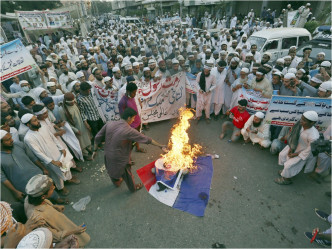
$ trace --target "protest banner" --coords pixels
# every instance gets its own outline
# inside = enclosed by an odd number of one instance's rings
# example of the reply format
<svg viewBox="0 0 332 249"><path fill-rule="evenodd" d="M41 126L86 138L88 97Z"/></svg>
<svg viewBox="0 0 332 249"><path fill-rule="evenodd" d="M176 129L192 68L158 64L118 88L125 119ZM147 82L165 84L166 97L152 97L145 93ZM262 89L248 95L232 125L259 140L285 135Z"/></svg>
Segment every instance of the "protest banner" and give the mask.
<svg viewBox="0 0 332 249"><path fill-rule="evenodd" d="M265 119L266 123L273 125L282 126L293 126L301 117L304 112L309 111L315 111L318 113L319 119L316 126L319 131L327 130L326 129L331 123L331 99L319 98L302 97L280 96L272 96L271 102L266 115Z"/></svg>
<svg viewBox="0 0 332 249"><path fill-rule="evenodd" d="M141 118L143 123L147 123L165 120L174 118L178 117L178 110L185 105L186 96L185 92L186 84L186 75L182 72L171 77L159 80L158 82L151 81L145 85L139 84L139 88L137 92L138 96L142 103Z"/></svg>
<svg viewBox="0 0 332 249"><path fill-rule="evenodd" d="M47 25L45 17L45 12L41 11L16 11L19 22L23 30L32 30L47 29Z"/></svg>
<svg viewBox="0 0 332 249"><path fill-rule="evenodd" d="M15 76L23 73L33 68L38 66L30 53L25 47L19 39L15 40L5 44L1 45L1 52L0 56L1 60L0 79L1 82L5 80Z"/></svg>
<svg viewBox="0 0 332 249"><path fill-rule="evenodd" d="M186 75L186 92L193 94L196 94L195 86L196 82L196 76L192 74L187 72Z"/></svg>
<svg viewBox="0 0 332 249"><path fill-rule="evenodd" d="M93 86L91 90L94 102L102 119L105 123L109 121L115 121L120 120L120 117L118 105L118 91L114 91L106 90L97 86Z"/></svg>
<svg viewBox="0 0 332 249"><path fill-rule="evenodd" d="M289 11L288 14L288 20L287 18L288 24L287 22L288 27L295 27L297 22L299 18L299 11L295 10L297 11Z"/></svg>
<svg viewBox="0 0 332 249"><path fill-rule="evenodd" d="M247 89L244 88L237 90L242 92L240 93L239 98L240 99L245 99L248 101L247 110L251 115L254 114L259 111L265 113L268 109L268 107L270 103L270 99L262 97L260 92L257 92L251 89Z"/></svg>
<svg viewBox="0 0 332 249"><path fill-rule="evenodd" d="M49 12L45 13L47 24L48 28L72 28L73 26L71 17L69 11L65 12Z"/></svg>

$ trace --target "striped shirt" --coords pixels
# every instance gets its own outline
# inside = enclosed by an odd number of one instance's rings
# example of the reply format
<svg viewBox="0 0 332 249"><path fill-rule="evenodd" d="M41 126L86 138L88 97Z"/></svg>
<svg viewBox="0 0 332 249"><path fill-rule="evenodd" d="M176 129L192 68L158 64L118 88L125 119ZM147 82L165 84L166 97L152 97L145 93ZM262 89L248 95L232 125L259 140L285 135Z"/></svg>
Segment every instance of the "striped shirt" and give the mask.
<svg viewBox="0 0 332 249"><path fill-rule="evenodd" d="M99 114L96 106L91 95L85 96L81 94L79 94L77 98L77 103L80 110L83 121L89 120L92 121L96 121L100 119L100 115Z"/></svg>

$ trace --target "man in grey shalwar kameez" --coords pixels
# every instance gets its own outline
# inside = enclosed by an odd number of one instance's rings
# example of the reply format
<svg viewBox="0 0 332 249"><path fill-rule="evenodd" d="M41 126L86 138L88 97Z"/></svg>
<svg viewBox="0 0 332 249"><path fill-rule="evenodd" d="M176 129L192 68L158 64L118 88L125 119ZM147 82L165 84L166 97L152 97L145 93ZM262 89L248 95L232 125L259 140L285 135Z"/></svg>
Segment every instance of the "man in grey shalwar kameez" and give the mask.
<svg viewBox="0 0 332 249"><path fill-rule="evenodd" d="M162 148L163 146L152 139L144 135L133 128L129 126L134 120L137 114L136 111L131 108L126 108L122 115L121 120L117 121L109 122L103 126L103 127L97 134L95 138L93 158L97 150L97 145L104 141L105 141L104 151L105 153L105 165L108 173L114 185L119 187L123 180L125 181L130 191L135 192L143 187L142 183L135 184L133 175L131 171L131 158L132 142L135 142L154 145Z"/></svg>

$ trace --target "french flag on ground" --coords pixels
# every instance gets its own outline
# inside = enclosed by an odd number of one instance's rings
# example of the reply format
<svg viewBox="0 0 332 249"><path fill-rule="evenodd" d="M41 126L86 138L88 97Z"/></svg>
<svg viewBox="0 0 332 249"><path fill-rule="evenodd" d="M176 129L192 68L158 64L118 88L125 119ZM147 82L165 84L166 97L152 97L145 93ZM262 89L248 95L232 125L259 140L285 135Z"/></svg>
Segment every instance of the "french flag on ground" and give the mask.
<svg viewBox="0 0 332 249"><path fill-rule="evenodd" d="M155 167L155 161L137 170L137 173L148 192L159 201L169 206L189 213L196 216L204 216L205 209L208 203L211 183L213 172L212 156L207 156L205 157L198 157L196 161L197 170L195 172L186 174L180 180L180 177L175 177L171 179L166 179L167 183L172 188L167 188L162 191L157 191L159 188L157 181L164 181L163 176L157 171L156 175L151 172L151 169Z"/></svg>

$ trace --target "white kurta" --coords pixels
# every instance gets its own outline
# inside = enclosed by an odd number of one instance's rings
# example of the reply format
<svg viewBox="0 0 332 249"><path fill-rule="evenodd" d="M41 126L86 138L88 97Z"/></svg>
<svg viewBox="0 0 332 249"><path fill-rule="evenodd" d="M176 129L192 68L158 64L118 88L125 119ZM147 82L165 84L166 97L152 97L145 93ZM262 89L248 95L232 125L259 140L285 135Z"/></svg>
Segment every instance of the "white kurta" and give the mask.
<svg viewBox="0 0 332 249"><path fill-rule="evenodd" d="M241 134L242 134L244 139L247 140L249 137L253 144L258 143L262 146L262 147L267 148L269 147L271 143L270 138L270 125L266 124L265 123L263 119L259 127L254 127L253 123L254 115L252 115L247 121L243 128L242 127ZM257 134L251 132L247 132L247 127L251 131L258 131Z"/></svg>
<svg viewBox="0 0 332 249"><path fill-rule="evenodd" d="M212 91L215 89L216 85L216 79L214 75L210 73L210 75L209 76L205 78L205 92L201 93L200 91L201 89L199 83L202 72L201 72L197 75L196 82L197 98L196 113L196 117L201 117L203 109L205 112L206 118L210 118L210 108L212 95Z"/></svg>
<svg viewBox="0 0 332 249"><path fill-rule="evenodd" d="M304 173L308 173L313 171L316 161L316 157L313 157L311 150L311 143L319 138L319 133L315 127L312 127L309 129L304 130L302 126L300 133L300 135L297 148L296 147L295 153L299 153L299 155L289 159L288 155L290 148L288 145L279 153L279 165L285 166L280 176L287 178L290 178L298 174L302 169L306 165Z"/></svg>
<svg viewBox="0 0 332 249"><path fill-rule="evenodd" d="M216 79L216 86L212 94L212 109L215 114L218 115L225 100L224 90L225 86L225 82L226 74L227 70L225 69L220 73L216 67L211 70L211 75L212 73L215 77Z"/></svg>

